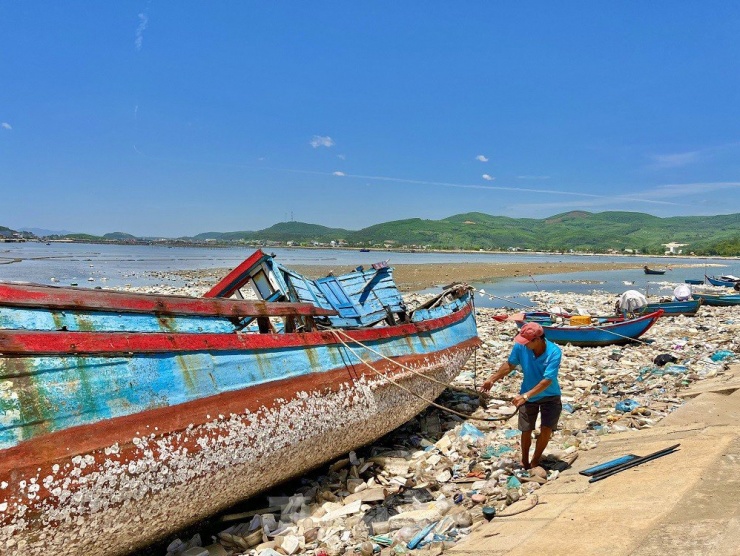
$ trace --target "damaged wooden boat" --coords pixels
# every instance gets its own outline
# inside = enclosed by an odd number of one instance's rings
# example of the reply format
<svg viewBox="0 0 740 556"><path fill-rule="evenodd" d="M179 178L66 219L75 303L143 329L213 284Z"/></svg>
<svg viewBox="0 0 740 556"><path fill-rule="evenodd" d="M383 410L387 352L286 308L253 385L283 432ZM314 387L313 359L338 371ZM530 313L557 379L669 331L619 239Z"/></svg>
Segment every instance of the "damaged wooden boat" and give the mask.
<svg viewBox="0 0 740 556"><path fill-rule="evenodd" d="M458 283L424 305L409 311L392 279L392 269L385 264L313 281L278 265L273 258L258 251L201 298L4 283L0 285L0 554L125 554L382 436L414 416L438 396L479 344L470 289ZM247 288L255 290L258 300L243 299Z"/></svg>

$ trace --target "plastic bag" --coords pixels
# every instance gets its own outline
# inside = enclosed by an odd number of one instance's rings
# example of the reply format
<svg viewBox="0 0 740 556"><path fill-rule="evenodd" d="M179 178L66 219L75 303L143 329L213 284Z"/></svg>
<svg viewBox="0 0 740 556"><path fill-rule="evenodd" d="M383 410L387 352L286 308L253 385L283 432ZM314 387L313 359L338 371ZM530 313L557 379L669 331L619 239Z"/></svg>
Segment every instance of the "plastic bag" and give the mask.
<svg viewBox="0 0 740 556"><path fill-rule="evenodd" d="M462 438L468 437L474 441L478 439L484 438L485 435L477 428L469 423L466 422L462 425L459 436Z"/></svg>
<svg viewBox="0 0 740 556"><path fill-rule="evenodd" d="M721 350L716 352L711 356L711 360L716 362L721 361L727 358L735 355L734 352L725 350Z"/></svg>
<svg viewBox="0 0 740 556"><path fill-rule="evenodd" d="M640 407L640 403L635 400L631 399L627 399L617 403L615 407L616 410L622 412L630 412Z"/></svg>

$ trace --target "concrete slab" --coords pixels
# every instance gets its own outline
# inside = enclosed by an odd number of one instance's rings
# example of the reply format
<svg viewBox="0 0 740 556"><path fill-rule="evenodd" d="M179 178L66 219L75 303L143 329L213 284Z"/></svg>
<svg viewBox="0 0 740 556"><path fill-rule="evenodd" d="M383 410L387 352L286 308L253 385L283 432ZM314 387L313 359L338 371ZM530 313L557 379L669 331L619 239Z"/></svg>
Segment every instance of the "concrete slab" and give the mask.
<svg viewBox="0 0 740 556"><path fill-rule="evenodd" d="M740 441L737 424L740 417L740 392L734 390L731 394L701 393L655 428L606 436L595 450L581 454L571 470L564 471L558 480L543 486L537 493L544 503L516 517L495 519L474 532L469 539L450 550L453 554L522 556L546 550L549 555L569 556L603 554L622 556L648 556L668 554L724 555L737 554L740 543L740 507L735 500L740 488ZM644 455L680 442L681 446L676 452L592 484L576 471L628 453Z"/></svg>

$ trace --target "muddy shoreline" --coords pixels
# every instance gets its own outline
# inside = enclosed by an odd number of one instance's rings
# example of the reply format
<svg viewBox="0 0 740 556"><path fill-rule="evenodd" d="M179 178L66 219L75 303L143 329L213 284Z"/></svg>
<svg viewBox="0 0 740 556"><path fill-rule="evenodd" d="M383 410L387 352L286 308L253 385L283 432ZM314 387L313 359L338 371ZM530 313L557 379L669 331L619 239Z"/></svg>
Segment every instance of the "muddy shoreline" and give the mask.
<svg viewBox="0 0 740 556"><path fill-rule="evenodd" d="M495 263L451 263L429 264L401 264L393 265L395 281L402 292L414 292L454 282L481 283L506 278L521 276L630 269L638 269L644 266L638 261L621 263ZM192 286L205 287L213 285L231 270L226 268L213 268L215 269L194 270L168 272L168 274L188 279ZM311 278L323 277L332 272L337 275L349 272L354 268L343 264L335 267L323 265L291 265L292 269Z"/></svg>

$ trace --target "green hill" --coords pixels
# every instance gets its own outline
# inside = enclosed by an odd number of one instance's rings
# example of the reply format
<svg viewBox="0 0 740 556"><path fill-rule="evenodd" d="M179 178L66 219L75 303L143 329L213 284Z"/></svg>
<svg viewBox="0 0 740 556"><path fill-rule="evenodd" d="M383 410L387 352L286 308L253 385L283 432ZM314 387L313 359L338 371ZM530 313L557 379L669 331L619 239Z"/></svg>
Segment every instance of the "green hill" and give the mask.
<svg viewBox="0 0 740 556"><path fill-rule="evenodd" d="M107 233L102 236L104 239L111 240L121 241L132 240L137 240L138 238L134 235L122 232L114 232L112 233Z"/></svg>
<svg viewBox="0 0 740 556"><path fill-rule="evenodd" d="M355 231L301 222L282 222L259 231L209 232L178 240L201 242L208 240L226 244L234 242L291 242L306 245L344 241L350 246L386 246L410 248L484 250L523 250L595 252L622 252L629 250L647 254L663 254L667 243L686 244L682 252L701 255L740 256L740 214L709 216L689 216L662 218L643 213L614 211L597 213L572 211L541 219L504 217L475 212L460 214L437 220L415 218L381 223ZM139 238L123 232L114 232L101 237L85 234L70 234L63 237L80 241L98 242L107 241L131 241ZM11 236L15 231L0 226L0 236Z"/></svg>

